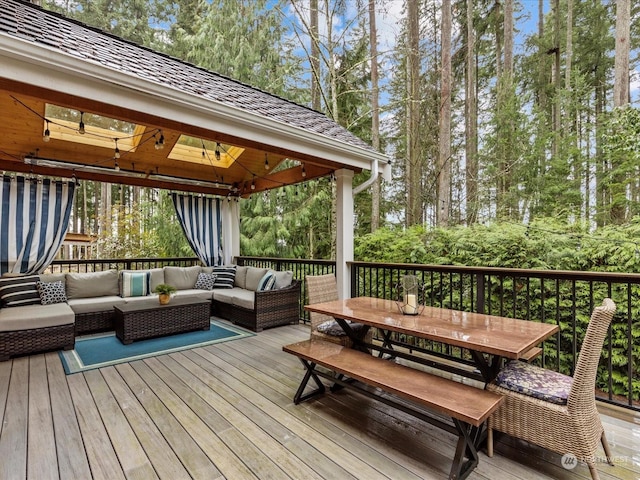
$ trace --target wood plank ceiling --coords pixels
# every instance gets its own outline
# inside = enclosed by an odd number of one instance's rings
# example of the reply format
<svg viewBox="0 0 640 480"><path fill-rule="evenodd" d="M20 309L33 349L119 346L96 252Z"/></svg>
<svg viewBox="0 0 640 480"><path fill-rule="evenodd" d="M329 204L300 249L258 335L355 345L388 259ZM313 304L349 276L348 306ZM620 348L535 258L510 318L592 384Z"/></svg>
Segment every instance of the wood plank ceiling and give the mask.
<svg viewBox="0 0 640 480"><path fill-rule="evenodd" d="M322 164L313 159L296 159L282 151L278 152L253 143L250 139L236 139L224 134L131 110L102 103L98 100L73 97L47 89L0 79L0 123L4 132L0 136L0 170L101 181L223 195L243 196L328 175L339 165ZM46 104L67 107L76 113L95 114L138 125L135 134L138 146L131 150L122 139L118 147L121 158L115 159L116 142L93 135L94 140L100 140L109 146L93 145L89 126L82 143L73 139L81 137L77 130L68 129L67 136L71 141L51 137L48 142L42 137L47 127L45 111ZM181 134L221 143L219 161L214 149L196 148L199 154L189 159L169 158ZM50 131L63 130L53 118L49 125ZM288 163L289 169L278 168L286 158L298 161ZM161 136L165 145L162 149L155 148ZM30 159L45 159L60 162L55 168L51 162ZM124 138L122 134L114 134L114 138ZM67 168L59 168L63 164L69 164Z"/></svg>

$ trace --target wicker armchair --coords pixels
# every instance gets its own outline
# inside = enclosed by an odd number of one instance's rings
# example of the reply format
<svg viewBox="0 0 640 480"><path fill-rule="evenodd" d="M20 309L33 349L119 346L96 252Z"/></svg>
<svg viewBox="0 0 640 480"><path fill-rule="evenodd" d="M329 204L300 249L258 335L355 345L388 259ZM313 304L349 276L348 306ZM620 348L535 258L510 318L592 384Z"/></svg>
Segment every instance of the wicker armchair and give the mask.
<svg viewBox="0 0 640 480"><path fill-rule="evenodd" d="M525 394L515 392L512 384L509 389L497 385L500 381L500 375L494 383L487 385L487 389L504 395L504 403L488 418L488 437L487 448L489 457L493 455L493 429L538 445L560 454L573 454L578 460L587 463L593 480L599 479L595 463L595 453L601 441L608 462L612 465L610 451L599 415L596 408L594 391L596 374L604 340L616 309L615 303L609 299L605 299L602 306L596 307L592 314L581 349L573 378L569 377L565 394L566 404L561 404L562 396L555 400L557 403L532 397L530 391ZM557 378L560 374L529 365L527 368L539 369L537 373L551 372ZM518 387L531 388L532 382L521 381ZM553 393L561 392L561 387Z"/></svg>
<svg viewBox="0 0 640 480"><path fill-rule="evenodd" d="M312 276L306 276L306 287L309 303L312 304L338 300L338 290L335 276L332 274ZM342 331L338 331L336 335L323 333L318 331L318 326L326 322L331 322L335 319L330 316L314 312L310 312L311 336L342 345L348 347L352 347L352 342L346 334ZM371 343L372 339L372 331L369 329L364 339L366 343Z"/></svg>

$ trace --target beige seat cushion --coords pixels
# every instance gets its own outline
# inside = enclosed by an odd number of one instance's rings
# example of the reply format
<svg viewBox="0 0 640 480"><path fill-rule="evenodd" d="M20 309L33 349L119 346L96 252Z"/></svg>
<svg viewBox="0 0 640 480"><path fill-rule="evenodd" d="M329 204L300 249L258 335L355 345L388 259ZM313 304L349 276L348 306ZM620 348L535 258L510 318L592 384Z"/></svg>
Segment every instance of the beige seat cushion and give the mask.
<svg viewBox="0 0 640 480"><path fill-rule="evenodd" d="M247 267L245 287L247 291L248 290L255 292L258 288L259 283L268 270L267 268L261 268L248 266L250 267Z"/></svg>
<svg viewBox="0 0 640 480"><path fill-rule="evenodd" d="M122 305L125 303L125 299L117 295L109 295L111 296L88 298L71 299L67 301L74 313L79 314L99 312L112 310L115 305Z"/></svg>
<svg viewBox="0 0 640 480"><path fill-rule="evenodd" d="M246 282L248 266L237 266L236 268L236 272L234 282L234 286L237 287L242 288L246 288Z"/></svg>
<svg viewBox="0 0 640 480"><path fill-rule="evenodd" d="M50 282L61 281L66 287L66 273L56 273L54 274L39 274L40 280L41 282L52 283Z"/></svg>
<svg viewBox="0 0 640 480"><path fill-rule="evenodd" d="M17 307L4 308L0 309L0 331L11 331L26 330L64 325L73 324L75 318L73 310L65 303L58 303L49 305L29 305Z"/></svg>
<svg viewBox="0 0 640 480"><path fill-rule="evenodd" d="M176 292L175 296L181 298L196 298L201 300L205 300L212 301L212 296L213 290L190 289L185 290L180 290Z"/></svg>
<svg viewBox="0 0 640 480"><path fill-rule="evenodd" d="M255 303L255 292L237 287L230 289L219 289L213 291L214 300L220 302L242 307L253 311Z"/></svg>
<svg viewBox="0 0 640 480"><path fill-rule="evenodd" d="M199 274L202 270L200 266L186 267L176 267L168 266L164 268L164 281L165 283L174 287L178 290L182 290L193 289L197 280Z"/></svg>
<svg viewBox="0 0 640 480"><path fill-rule="evenodd" d="M68 299L87 298L115 295L119 295L119 278L118 271L114 270L106 270L108 271L85 273L66 273L66 293Z"/></svg>
<svg viewBox="0 0 640 480"><path fill-rule="evenodd" d="M255 301L255 293L256 292L244 289L236 292L233 298L233 305L247 309L252 310L254 309Z"/></svg>
<svg viewBox="0 0 640 480"><path fill-rule="evenodd" d="M241 290L239 287L235 287L231 289L219 289L213 290L213 296L214 300L220 302L229 304L233 305L234 291Z"/></svg>
<svg viewBox="0 0 640 480"><path fill-rule="evenodd" d="M292 284L293 278L293 271L275 271L276 279L274 289L279 289L288 287Z"/></svg>

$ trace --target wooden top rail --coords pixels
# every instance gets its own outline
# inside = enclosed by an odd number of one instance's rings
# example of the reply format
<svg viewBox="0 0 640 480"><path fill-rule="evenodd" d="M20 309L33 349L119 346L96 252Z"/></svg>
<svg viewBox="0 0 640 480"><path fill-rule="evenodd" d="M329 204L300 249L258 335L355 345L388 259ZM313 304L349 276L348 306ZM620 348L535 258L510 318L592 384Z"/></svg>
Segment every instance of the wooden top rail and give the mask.
<svg viewBox="0 0 640 480"><path fill-rule="evenodd" d="M497 408L502 400L502 396L426 372L378 358L362 352L329 342L313 339L285 346L284 351L339 373L407 399L434 411L462 421L477 427Z"/></svg>

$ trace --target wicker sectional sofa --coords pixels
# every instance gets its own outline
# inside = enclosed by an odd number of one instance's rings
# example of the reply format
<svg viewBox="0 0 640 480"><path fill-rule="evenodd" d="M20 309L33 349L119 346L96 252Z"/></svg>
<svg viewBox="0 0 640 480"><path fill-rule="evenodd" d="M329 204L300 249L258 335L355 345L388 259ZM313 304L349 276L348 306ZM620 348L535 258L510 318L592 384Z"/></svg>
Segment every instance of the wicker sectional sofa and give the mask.
<svg viewBox="0 0 640 480"><path fill-rule="evenodd" d="M0 310L0 362L13 356L58 349L73 349L77 335L114 329L114 306L148 299L156 285L164 283L174 286L178 297L193 297L210 300L213 314L255 331L281 325L298 323L301 282L292 279L292 272L276 272L255 267L232 266L222 267L167 267L147 270L123 271L111 270L87 273L44 274L35 278L44 284L62 283L66 300L53 303L12 306L8 307L2 299L2 279L0 279L0 300L4 304ZM213 282L212 288L199 288L207 278ZM129 287L142 278L143 289Z"/></svg>

